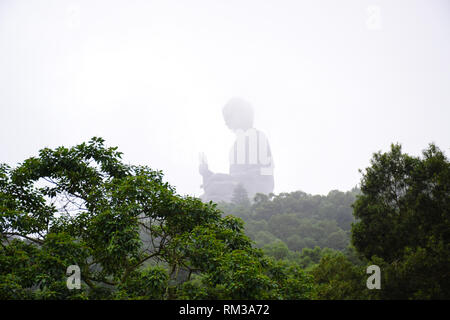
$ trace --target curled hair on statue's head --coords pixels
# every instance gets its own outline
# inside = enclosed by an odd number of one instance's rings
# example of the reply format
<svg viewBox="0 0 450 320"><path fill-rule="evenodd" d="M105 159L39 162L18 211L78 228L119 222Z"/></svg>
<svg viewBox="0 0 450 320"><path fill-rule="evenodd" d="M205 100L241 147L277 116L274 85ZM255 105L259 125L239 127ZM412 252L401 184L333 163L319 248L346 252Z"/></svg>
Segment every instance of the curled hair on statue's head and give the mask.
<svg viewBox="0 0 450 320"><path fill-rule="evenodd" d="M223 108L222 112L227 126L232 130L236 130L240 129L245 130L249 129L253 127L253 122L254 116L253 109L250 103L240 98L234 97L227 102Z"/></svg>

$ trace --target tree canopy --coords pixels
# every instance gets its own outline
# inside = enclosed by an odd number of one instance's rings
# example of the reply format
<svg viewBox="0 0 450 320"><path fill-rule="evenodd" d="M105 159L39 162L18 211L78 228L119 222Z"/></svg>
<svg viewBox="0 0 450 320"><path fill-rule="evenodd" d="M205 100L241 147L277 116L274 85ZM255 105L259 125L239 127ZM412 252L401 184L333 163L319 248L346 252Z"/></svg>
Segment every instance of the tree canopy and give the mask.
<svg viewBox="0 0 450 320"><path fill-rule="evenodd" d="M415 157L402 153L401 146L397 144L391 146L391 151L384 153L379 152L373 155L370 167L366 169L361 182L361 193L354 205L354 214L359 221L352 226L352 241L356 248L368 259L378 260L385 265L386 287L384 297L401 298L445 298L450 296L450 273L448 272L450 263L450 163L442 151L433 144L423 151L423 157Z"/></svg>
<svg viewBox="0 0 450 320"><path fill-rule="evenodd" d="M165 181L162 172L146 166L124 164L117 147L107 147L102 138L93 138L88 142L68 148L42 149L38 156L29 158L13 168L0 163L0 299L447 299L450 295L450 281L448 267L450 260L450 164L444 153L432 143L423 153L422 157L413 157L402 152L400 145L392 145L390 152L374 154L369 167L363 173L360 188L345 192L335 190L326 195L311 195L301 191L268 195L258 194L250 200L242 188L236 188L231 203L205 203L194 197L178 195L175 188ZM381 290L369 290L366 286L368 265L378 265L381 271ZM80 270L81 289L69 289L67 269L76 265Z"/></svg>
<svg viewBox="0 0 450 320"><path fill-rule="evenodd" d="M146 166L125 165L116 147L106 148L102 138L94 138L88 142L70 148L42 149L37 157L29 158L15 168L3 164L0 168L0 298L93 298L142 299L211 298L307 298L311 290L311 279L299 269L294 273L302 277L290 282L287 289L283 284L292 276L290 267L281 265L264 256L261 250L254 248L251 241L243 232L243 221L232 216L222 217L215 204L201 202L198 198L177 195L175 189L163 180L163 174ZM66 286L66 271L69 265L78 265L81 272L82 290L69 290ZM278 277L273 276L274 270L278 270Z"/></svg>

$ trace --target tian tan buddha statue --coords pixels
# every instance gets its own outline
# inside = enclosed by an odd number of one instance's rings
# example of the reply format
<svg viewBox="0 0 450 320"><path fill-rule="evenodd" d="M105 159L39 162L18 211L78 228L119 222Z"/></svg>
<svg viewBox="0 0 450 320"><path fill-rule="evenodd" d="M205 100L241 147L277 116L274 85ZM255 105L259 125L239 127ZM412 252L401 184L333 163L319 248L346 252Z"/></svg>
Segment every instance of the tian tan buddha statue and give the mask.
<svg viewBox="0 0 450 320"><path fill-rule="evenodd" d="M204 201L212 201L217 202L221 201L230 202L235 188L239 185L244 187L250 200L252 200L256 193L268 194L273 192L274 186L273 168L274 168L272 156L269 144L267 138L264 133L254 128L253 123L254 116L252 106L245 100L238 98L233 98L223 107L223 114L226 125L236 134L236 140L231 148L229 157L230 163L229 174L215 173L209 170L205 156L201 153L199 171L203 178L203 184L204 194L200 197Z"/></svg>

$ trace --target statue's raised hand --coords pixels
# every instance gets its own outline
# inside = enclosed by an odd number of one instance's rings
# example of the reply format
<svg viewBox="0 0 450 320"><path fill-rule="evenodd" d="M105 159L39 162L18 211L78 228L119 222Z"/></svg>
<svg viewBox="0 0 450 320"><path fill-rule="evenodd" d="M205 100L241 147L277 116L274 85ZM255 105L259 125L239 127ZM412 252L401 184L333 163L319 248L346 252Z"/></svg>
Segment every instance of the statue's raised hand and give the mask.
<svg viewBox="0 0 450 320"><path fill-rule="evenodd" d="M203 176L208 176L211 172L208 167L208 164L206 163L201 163L199 166L199 173Z"/></svg>
<svg viewBox="0 0 450 320"><path fill-rule="evenodd" d="M199 156L199 163L200 161L199 169L199 173L205 178L207 178L213 174L212 171L209 170L207 161L206 156L204 153L200 153Z"/></svg>

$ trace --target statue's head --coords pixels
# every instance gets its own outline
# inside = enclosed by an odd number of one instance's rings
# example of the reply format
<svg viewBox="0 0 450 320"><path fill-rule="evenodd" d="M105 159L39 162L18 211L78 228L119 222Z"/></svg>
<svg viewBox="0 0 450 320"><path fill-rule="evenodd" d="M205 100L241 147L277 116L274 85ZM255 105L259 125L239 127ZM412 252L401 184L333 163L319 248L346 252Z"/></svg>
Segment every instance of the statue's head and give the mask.
<svg viewBox="0 0 450 320"><path fill-rule="evenodd" d="M253 109L250 103L240 98L231 98L226 104L223 109L223 115L227 126L232 130L236 130L240 129L244 130L244 131L253 127Z"/></svg>

